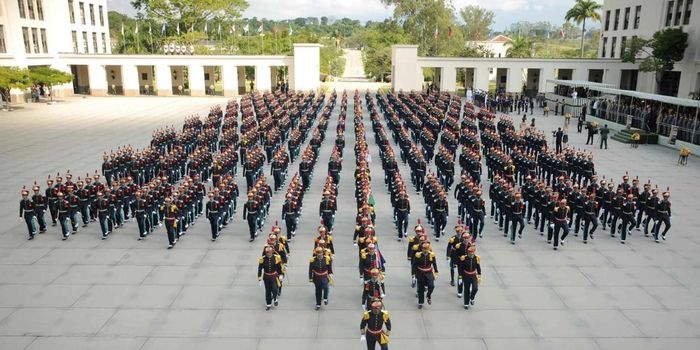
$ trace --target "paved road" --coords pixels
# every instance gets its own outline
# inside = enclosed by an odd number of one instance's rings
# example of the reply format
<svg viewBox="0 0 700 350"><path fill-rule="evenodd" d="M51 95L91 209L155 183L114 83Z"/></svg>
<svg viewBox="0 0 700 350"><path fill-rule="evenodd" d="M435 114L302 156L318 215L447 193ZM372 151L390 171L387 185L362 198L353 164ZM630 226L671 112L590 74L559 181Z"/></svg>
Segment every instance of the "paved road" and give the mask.
<svg viewBox="0 0 700 350"><path fill-rule="evenodd" d="M344 49L344 55L346 62L345 69L341 80L346 81L366 82L367 80L365 75L363 63L362 58L362 51L355 49Z"/></svg>
<svg viewBox="0 0 700 350"><path fill-rule="evenodd" d="M354 159L352 115L348 115L345 155L339 193L339 212L336 222L336 285L331 291L330 305L314 312L313 290L305 275L317 220L316 216L339 109L334 110L306 200L297 238L293 241L288 280L278 309L264 312L264 298L255 278L255 264L263 242L247 243L247 228L240 217L222 233L222 240L210 243L206 225L200 219L174 250L167 250L164 230L139 243L134 222L102 241L94 224L63 243L56 227L33 241L26 241L24 223L16 218L19 188L58 170L83 173L99 166L101 152L126 143L143 147L156 127L181 124L184 117L196 113L205 115L209 107L225 98L77 98L54 106L30 105L23 110L0 114L3 124L0 134L0 174L3 179L0 197L0 349L328 349L363 349L357 330L361 313L356 251L351 242L354 217L353 184ZM387 305L394 321L391 348L411 349L467 347L471 349L700 349L700 239L693 228L699 225L700 189L696 183L700 165L694 157L687 167L676 167L676 152L660 146L641 146L637 151L613 141L607 151L592 148L599 173L619 178L627 171L671 188L674 214L670 240L658 245L634 232L626 246L602 234L587 246L570 238L566 247L555 253L528 227L523 238L513 247L487 222L484 239L480 241L484 280L474 310L465 311L449 285L444 261L432 304L419 312L409 282L409 269L404 257L405 243L396 242L383 175L368 116L363 105L368 142L373 153L372 186L376 199L380 246L387 259ZM555 117L545 118L536 113L538 127L551 131L563 121ZM411 191L412 222L422 214L422 197ZM271 220L280 215L282 195L273 195ZM573 134L569 137L575 147L587 148L584 135ZM444 256L444 241L436 246L439 256ZM401 175L408 181L408 167L401 166ZM452 213L447 228L454 227L456 213Z"/></svg>

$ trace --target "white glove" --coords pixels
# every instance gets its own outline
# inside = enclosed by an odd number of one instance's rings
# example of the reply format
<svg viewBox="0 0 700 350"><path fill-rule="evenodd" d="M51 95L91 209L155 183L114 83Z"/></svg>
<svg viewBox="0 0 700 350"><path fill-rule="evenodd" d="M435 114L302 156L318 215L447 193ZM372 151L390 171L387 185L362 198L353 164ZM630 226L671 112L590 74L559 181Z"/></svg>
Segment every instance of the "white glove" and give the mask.
<svg viewBox="0 0 700 350"><path fill-rule="evenodd" d="M385 298L386 294L384 293L381 294L382 299Z"/></svg>
<svg viewBox="0 0 700 350"><path fill-rule="evenodd" d="M366 337L365 334L362 334L360 338L361 343L362 342L366 341Z"/></svg>
<svg viewBox="0 0 700 350"><path fill-rule="evenodd" d="M259 280L259 287L262 287L263 285L263 281L261 280Z"/></svg>
<svg viewBox="0 0 700 350"><path fill-rule="evenodd" d="M361 283L361 285L364 285L364 280L362 276L360 276L359 279Z"/></svg>
<svg viewBox="0 0 700 350"><path fill-rule="evenodd" d="M284 281L284 276L280 275L279 278L281 283L282 282Z"/></svg>
<svg viewBox="0 0 700 350"><path fill-rule="evenodd" d="M358 247L358 245L355 241L353 244L354 247Z"/></svg>

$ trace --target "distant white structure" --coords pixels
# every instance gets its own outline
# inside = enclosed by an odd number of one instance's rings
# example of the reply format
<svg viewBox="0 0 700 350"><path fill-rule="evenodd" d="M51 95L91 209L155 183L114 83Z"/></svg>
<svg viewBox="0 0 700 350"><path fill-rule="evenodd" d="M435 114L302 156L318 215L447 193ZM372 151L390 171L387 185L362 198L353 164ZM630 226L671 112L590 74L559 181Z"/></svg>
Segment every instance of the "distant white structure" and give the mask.
<svg viewBox="0 0 700 350"><path fill-rule="evenodd" d="M486 41L467 41L465 46L485 51L483 57L490 58L497 58L506 57L506 53L510 42L513 40L507 36L503 35L498 35Z"/></svg>

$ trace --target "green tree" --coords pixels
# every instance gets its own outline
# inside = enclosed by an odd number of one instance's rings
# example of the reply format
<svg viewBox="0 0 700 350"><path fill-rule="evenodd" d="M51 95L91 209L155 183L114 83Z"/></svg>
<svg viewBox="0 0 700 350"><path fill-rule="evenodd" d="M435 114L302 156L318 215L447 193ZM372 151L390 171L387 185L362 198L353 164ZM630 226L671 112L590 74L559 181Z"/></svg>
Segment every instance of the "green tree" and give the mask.
<svg viewBox="0 0 700 350"><path fill-rule="evenodd" d="M0 94L2 95L2 99L7 102L9 107L10 97L10 89L18 89L23 90L27 88L31 85L29 77L29 70L15 67L0 66Z"/></svg>
<svg viewBox="0 0 700 350"><path fill-rule="evenodd" d="M141 17L152 19L160 23L180 23L186 30L194 26L196 27L203 26L205 22L218 18L239 18L244 10L249 6L247 0L132 0L131 4L137 11Z"/></svg>
<svg viewBox="0 0 700 350"><path fill-rule="evenodd" d="M459 14L464 23L463 29L464 39L470 41L477 41L484 40L488 37L491 27L495 23L494 19L495 15L493 11L484 8L476 5L468 5L460 10Z"/></svg>
<svg viewBox="0 0 700 350"><path fill-rule="evenodd" d="M508 47L506 53L506 57L513 58L531 58L533 55L534 43L526 37L517 37L508 43Z"/></svg>
<svg viewBox="0 0 700 350"><path fill-rule="evenodd" d="M602 9L602 5L594 0L577 0L575 5L567 11L565 18L567 22L572 20L578 24L582 24L581 41L581 59L584 55L584 41L586 26L586 20L590 18L593 21L601 21L601 16L598 11Z"/></svg>
<svg viewBox="0 0 700 350"><path fill-rule="evenodd" d="M651 39L635 38L627 42L625 50L622 55L622 62L628 62L635 63L640 59L639 69L644 72L651 72L655 73L655 78L658 92L663 78L666 73L672 71L676 62L681 61L684 57L685 51L688 46L688 34L680 27L676 28L668 28L655 32Z"/></svg>
<svg viewBox="0 0 700 350"><path fill-rule="evenodd" d="M35 84L42 84L48 87L49 91L51 91L53 86L72 82L73 78L72 74L48 67L39 66L30 68L28 72L28 77L29 81ZM51 101L53 101L53 93L49 96L51 96Z"/></svg>
<svg viewBox="0 0 700 350"><path fill-rule="evenodd" d="M371 80L384 82L388 80L391 73L391 45L398 44L403 44L409 41L401 25L395 21L388 19L383 22L368 22L364 30L356 34L357 38L351 38L363 44L362 56L365 73Z"/></svg>

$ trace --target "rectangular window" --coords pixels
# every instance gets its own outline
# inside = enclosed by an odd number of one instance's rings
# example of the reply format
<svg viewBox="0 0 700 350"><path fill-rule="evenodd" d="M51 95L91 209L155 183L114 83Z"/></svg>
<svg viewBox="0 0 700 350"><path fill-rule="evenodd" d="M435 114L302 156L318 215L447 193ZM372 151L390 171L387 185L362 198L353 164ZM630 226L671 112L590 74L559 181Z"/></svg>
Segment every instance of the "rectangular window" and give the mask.
<svg viewBox="0 0 700 350"><path fill-rule="evenodd" d="M42 1L44 0L36 0L36 6L38 18L40 20L44 20L43 8L43 4Z"/></svg>
<svg viewBox="0 0 700 350"><path fill-rule="evenodd" d="M666 17L666 21L665 26L669 26L672 24L673 14L674 5L674 1L668 1L667 12Z"/></svg>
<svg viewBox="0 0 700 350"><path fill-rule="evenodd" d="M32 35L32 40L34 51L34 53L40 53L39 40L38 36L38 32L37 28L33 28L31 29Z"/></svg>
<svg viewBox="0 0 700 350"><path fill-rule="evenodd" d="M608 38L606 37L604 38L603 39L603 45L601 53L601 57L604 58L606 57L606 51L608 40Z"/></svg>
<svg viewBox="0 0 700 350"><path fill-rule="evenodd" d="M29 35L29 29L26 27L22 27L23 38L24 42L25 49L25 53L31 53L30 40Z"/></svg>
<svg viewBox="0 0 700 350"><path fill-rule="evenodd" d="M605 21L605 31L607 31L609 30L610 18L611 11L609 9L607 12L606 10Z"/></svg>
<svg viewBox="0 0 700 350"><path fill-rule="evenodd" d="M75 24L75 20L74 5L73 7L74 3L73 0L68 0L68 6L70 21L71 24Z"/></svg>
<svg viewBox="0 0 700 350"><path fill-rule="evenodd" d="M88 33L86 32L82 32L83 45L84 53L89 53L89 44Z"/></svg>
<svg viewBox="0 0 700 350"><path fill-rule="evenodd" d="M676 12L675 16L674 25L680 25L682 16L683 14L683 0L678 0L677 3L676 8Z"/></svg>
<svg viewBox="0 0 700 350"><path fill-rule="evenodd" d="M615 52L617 40L617 37L612 37L611 45L610 56L612 58L616 57L615 56Z"/></svg>
<svg viewBox="0 0 700 350"><path fill-rule="evenodd" d="M626 7L625 10L623 26L624 31L625 30L627 30L629 26L629 22L631 9L630 7Z"/></svg>
<svg viewBox="0 0 700 350"><path fill-rule="evenodd" d="M103 10L103 6L100 5L98 8L99 16L100 26L104 26L104 19Z"/></svg>
<svg viewBox="0 0 700 350"><path fill-rule="evenodd" d="M4 26L2 25L0 25L0 53L5 53L7 52L5 40L4 31Z"/></svg>
<svg viewBox="0 0 700 350"><path fill-rule="evenodd" d="M20 18L26 18L26 13L25 4L24 0L18 0L18 6Z"/></svg>
<svg viewBox="0 0 700 350"><path fill-rule="evenodd" d="M641 12L641 6L636 6L635 11L634 29L638 29L639 27Z"/></svg>
<svg viewBox="0 0 700 350"><path fill-rule="evenodd" d="M82 2L79 3L79 8L81 20L81 24L86 24L85 12L84 3Z"/></svg>
<svg viewBox="0 0 700 350"><path fill-rule="evenodd" d="M693 0L688 0L686 1L685 14L683 20L683 24L686 25L688 25L689 24L691 15Z"/></svg>
<svg viewBox="0 0 700 350"><path fill-rule="evenodd" d="M40 31L41 36L42 52L44 53L48 53L47 39L47 35L46 31L47 30L42 28Z"/></svg>
<svg viewBox="0 0 700 350"><path fill-rule="evenodd" d="M94 6L93 4L89 4L89 8L90 16L91 25L95 26L95 19Z"/></svg>
<svg viewBox="0 0 700 350"><path fill-rule="evenodd" d="M27 0L27 8L30 20L31 19L35 19L34 6L34 0Z"/></svg>
<svg viewBox="0 0 700 350"><path fill-rule="evenodd" d="M620 47L620 57L622 57L625 51L627 38L626 36L622 36L621 38Z"/></svg>
<svg viewBox="0 0 700 350"><path fill-rule="evenodd" d="M98 44L97 33L93 32L92 34L93 44L93 51L94 53L98 53Z"/></svg>
<svg viewBox="0 0 700 350"><path fill-rule="evenodd" d="M78 44L77 33L76 31L72 31L73 53L78 53Z"/></svg>
<svg viewBox="0 0 700 350"><path fill-rule="evenodd" d="M105 33L101 33L102 45L102 51L103 53L107 53L107 44L106 35Z"/></svg>
<svg viewBox="0 0 700 350"><path fill-rule="evenodd" d="M620 9L616 9L615 12L614 26L614 30L617 31L619 26L620 14Z"/></svg>

